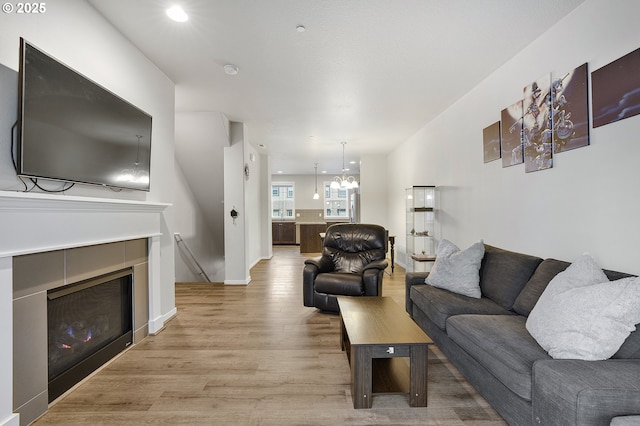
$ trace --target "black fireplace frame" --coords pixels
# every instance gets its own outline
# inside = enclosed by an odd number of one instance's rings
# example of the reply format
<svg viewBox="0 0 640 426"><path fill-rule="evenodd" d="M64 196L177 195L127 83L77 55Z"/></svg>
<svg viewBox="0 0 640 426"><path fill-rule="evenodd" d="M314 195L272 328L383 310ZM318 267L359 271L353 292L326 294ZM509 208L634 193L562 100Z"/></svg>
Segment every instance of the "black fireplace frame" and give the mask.
<svg viewBox="0 0 640 426"><path fill-rule="evenodd" d="M94 278L48 291L47 295L48 301L61 297L117 279L126 278L122 283L122 292L128 302L123 316L124 328L128 328L122 335L60 374L48 381L48 402L50 403L123 351L133 343L133 268L127 268L116 272L110 273Z"/></svg>

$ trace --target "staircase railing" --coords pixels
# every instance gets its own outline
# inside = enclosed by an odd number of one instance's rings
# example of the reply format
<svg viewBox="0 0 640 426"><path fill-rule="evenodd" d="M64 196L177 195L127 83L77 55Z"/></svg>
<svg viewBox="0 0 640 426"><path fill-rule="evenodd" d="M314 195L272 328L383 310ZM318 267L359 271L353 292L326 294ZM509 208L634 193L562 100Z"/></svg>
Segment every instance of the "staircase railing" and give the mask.
<svg viewBox="0 0 640 426"><path fill-rule="evenodd" d="M195 264L199 271L199 275L205 278L207 282L211 282L211 281L202 267L186 243L182 238L179 233L174 233L174 237L179 248L181 244L182 245L192 262Z"/></svg>

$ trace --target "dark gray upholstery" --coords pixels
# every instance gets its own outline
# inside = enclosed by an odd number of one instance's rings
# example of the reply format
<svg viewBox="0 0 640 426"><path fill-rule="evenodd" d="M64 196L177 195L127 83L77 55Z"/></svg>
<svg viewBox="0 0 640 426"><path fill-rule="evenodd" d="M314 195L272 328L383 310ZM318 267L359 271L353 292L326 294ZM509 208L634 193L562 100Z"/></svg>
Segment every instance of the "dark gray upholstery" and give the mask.
<svg viewBox="0 0 640 426"><path fill-rule="evenodd" d="M483 295L493 300L506 309L511 310L514 302L530 278L537 267L542 262L541 258L511 251L505 250L485 244L485 252L480 271L480 284Z"/></svg>
<svg viewBox="0 0 640 426"><path fill-rule="evenodd" d="M640 330L632 333L613 357L605 361L552 360L525 329L526 319L550 280L567 267L570 263L553 259L546 260L485 245L485 258L482 265L480 286L483 292L481 299L472 299L428 286L424 282L427 273L407 273L406 278L406 310L467 379L510 425L608 425L615 416L617 422L634 421L633 415L640 416ZM607 278L614 280L630 276L624 273L605 270ZM490 312L495 306L507 315Z"/></svg>
<svg viewBox="0 0 640 426"><path fill-rule="evenodd" d="M365 224L336 224L327 228L323 242L323 249L322 256L318 258L305 260L303 271L303 300L304 306L316 307L324 311L339 312L336 296L381 296L384 271L389 264L386 260L387 240L387 234L385 229L379 225Z"/></svg>
<svg viewBox="0 0 640 426"><path fill-rule="evenodd" d="M513 305L513 310L520 315L528 316L549 282L559 273L565 270L571 263L553 259L545 259L536 269L529 281L516 299Z"/></svg>
<svg viewBox="0 0 640 426"><path fill-rule="evenodd" d="M483 365L489 372L514 393L526 400L531 400L531 389L532 381L531 374L533 363L541 359L550 359L550 357L526 331L525 326L526 317L513 315L457 315L449 319L447 325L447 335L464 350Z"/></svg>
<svg viewBox="0 0 640 426"><path fill-rule="evenodd" d="M485 297L477 299L458 294L428 285L416 285L411 288L411 293L410 297L414 302L419 304L433 322L442 330L446 330L446 321L451 315L468 314L507 315L514 313L506 310L493 301Z"/></svg>
<svg viewBox="0 0 640 426"><path fill-rule="evenodd" d="M468 381L503 418L511 425L530 425L532 408L531 401L520 398L496 378L480 363L461 348L427 317L418 305L414 305L412 318L431 338L445 355L458 369Z"/></svg>
<svg viewBox="0 0 640 426"><path fill-rule="evenodd" d="M636 415L638 416L620 416L613 418L610 424L612 426L636 426L640 425L640 415Z"/></svg>
<svg viewBox="0 0 640 426"><path fill-rule="evenodd" d="M548 360L535 362L533 370L533 413L535 424L546 425L554 424L587 426L608 425L614 416L639 414L640 408L640 360L616 360L594 361L568 360Z"/></svg>
<svg viewBox="0 0 640 426"><path fill-rule="evenodd" d="M413 303L411 298L410 293L412 286L420 284L425 284L425 280L429 273L430 272L406 272L405 279L405 308L407 312L411 315L413 308Z"/></svg>

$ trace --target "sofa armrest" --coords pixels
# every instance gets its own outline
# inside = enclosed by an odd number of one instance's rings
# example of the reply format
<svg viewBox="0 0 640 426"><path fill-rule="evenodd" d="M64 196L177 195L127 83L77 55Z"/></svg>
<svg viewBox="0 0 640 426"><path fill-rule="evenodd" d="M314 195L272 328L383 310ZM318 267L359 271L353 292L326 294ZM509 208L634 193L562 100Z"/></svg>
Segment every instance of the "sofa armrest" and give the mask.
<svg viewBox="0 0 640 426"><path fill-rule="evenodd" d="M406 286L405 295L405 308L408 314L412 317L413 307L413 303L410 298L410 290L413 285L421 284L425 284L425 280L429 273L430 272L408 272L405 276L405 288Z"/></svg>
<svg viewBox="0 0 640 426"><path fill-rule="evenodd" d="M534 362L532 391L533 423L541 425L555 424L588 426L595 425L608 425L615 416L636 415L640 413L640 359L610 359L601 361L563 360L542 360Z"/></svg>

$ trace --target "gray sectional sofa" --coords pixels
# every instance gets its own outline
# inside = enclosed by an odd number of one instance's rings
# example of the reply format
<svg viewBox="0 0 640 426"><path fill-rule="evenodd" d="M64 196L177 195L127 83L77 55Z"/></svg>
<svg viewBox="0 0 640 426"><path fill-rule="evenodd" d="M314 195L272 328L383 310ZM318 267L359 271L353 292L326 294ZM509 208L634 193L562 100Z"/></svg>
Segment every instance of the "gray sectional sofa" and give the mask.
<svg viewBox="0 0 640 426"><path fill-rule="evenodd" d="M640 331L633 332L611 359L600 361L587 361L571 359L553 359L538 344L525 327L527 317L551 279L571 264L553 259L546 259L485 245L485 252L480 269L481 299L471 298L425 284L426 273L406 273L406 310L464 376L510 425L598 425L621 424L640 415ZM607 277L612 280L630 276L629 274L604 270Z"/></svg>

